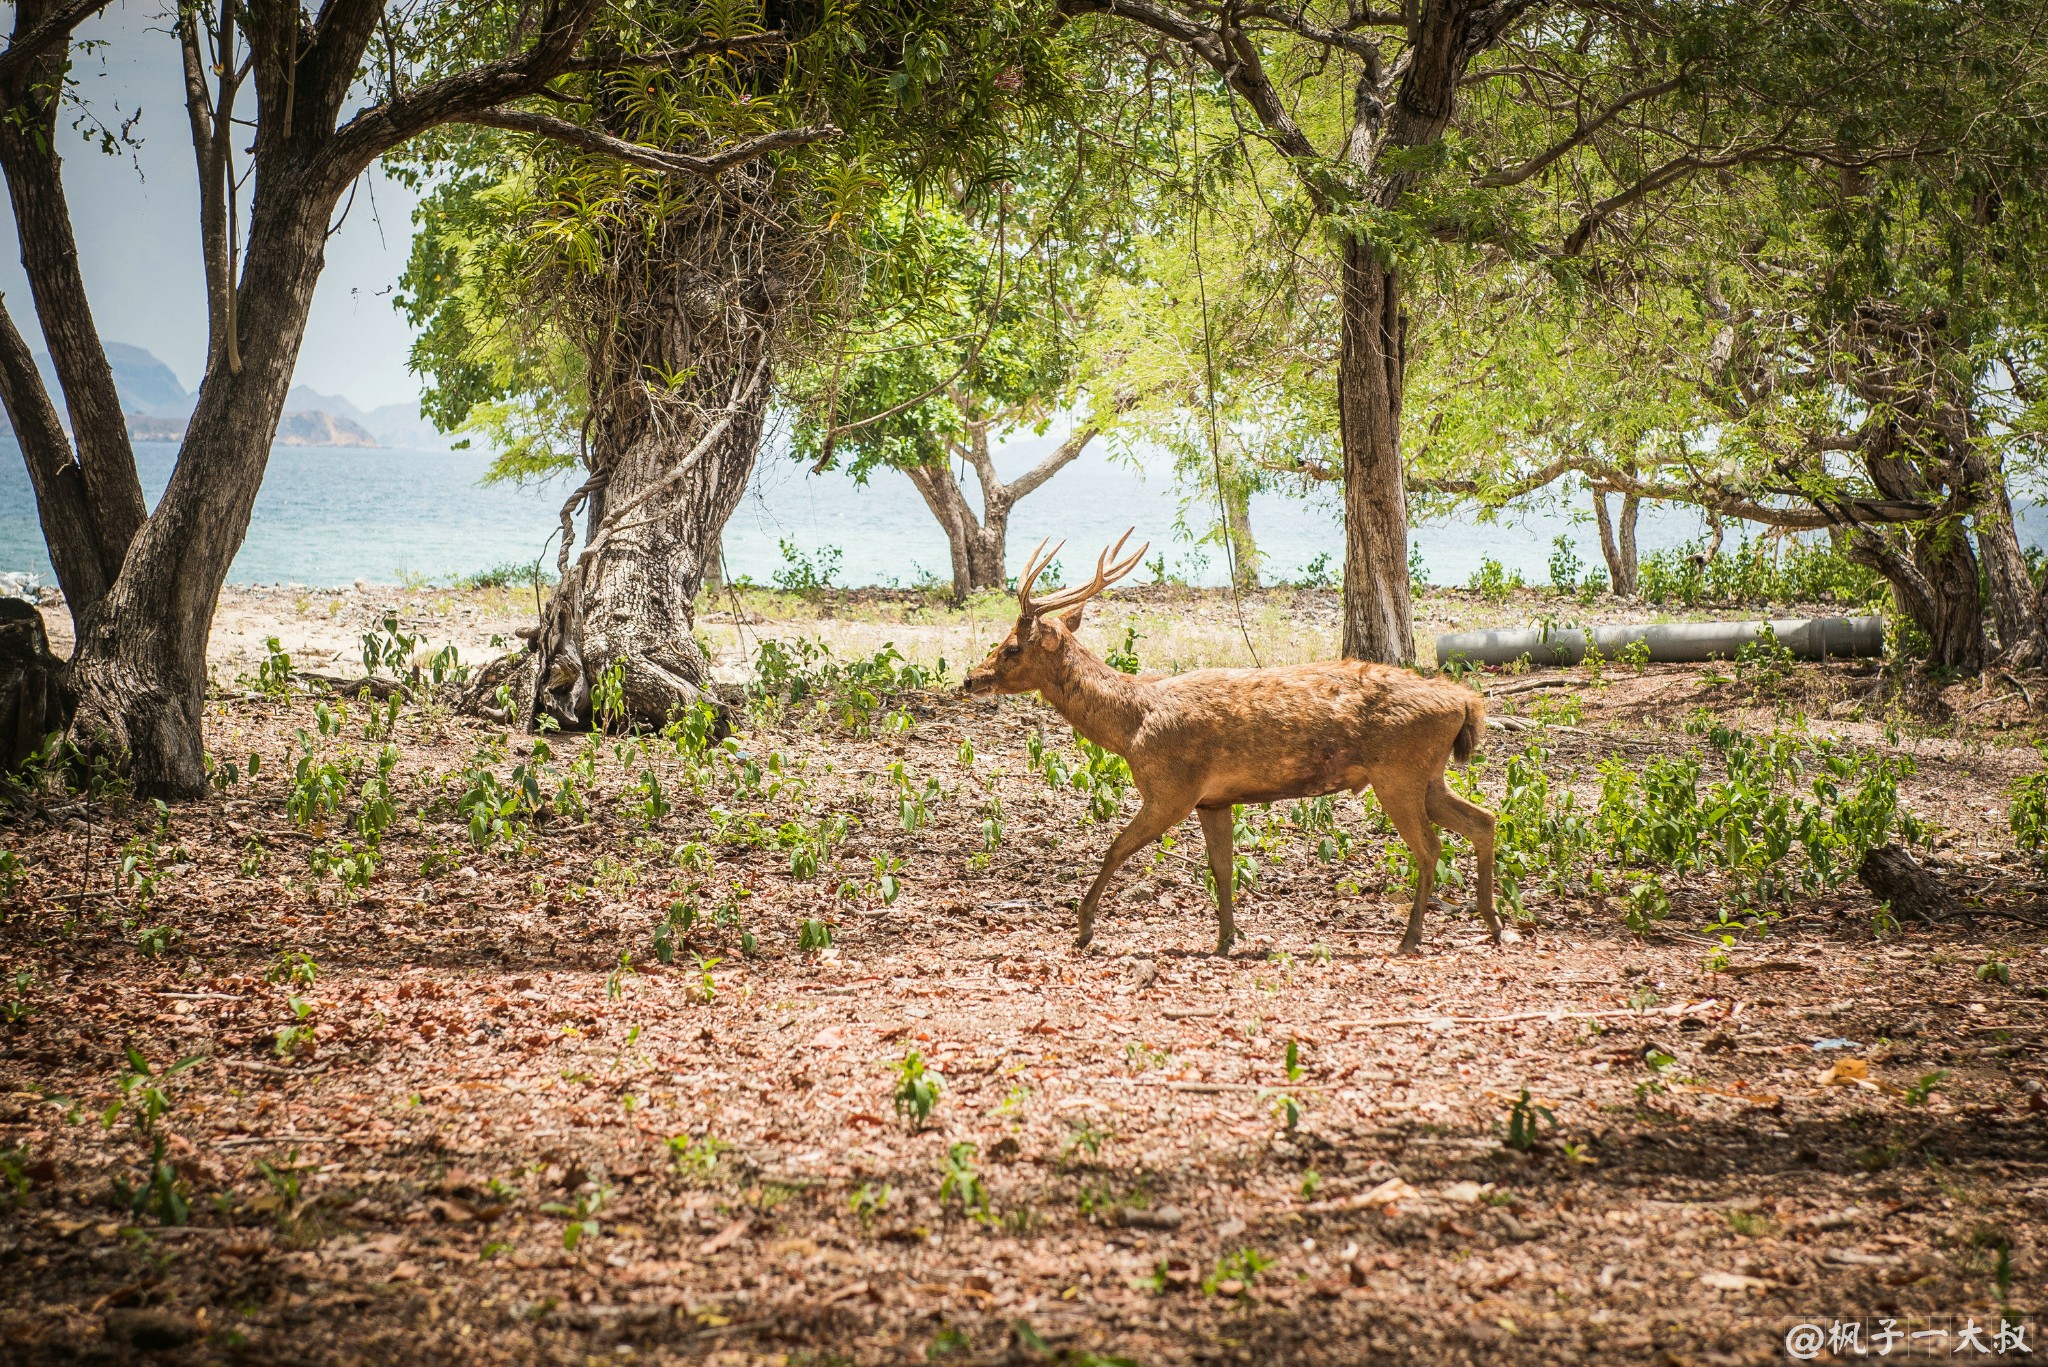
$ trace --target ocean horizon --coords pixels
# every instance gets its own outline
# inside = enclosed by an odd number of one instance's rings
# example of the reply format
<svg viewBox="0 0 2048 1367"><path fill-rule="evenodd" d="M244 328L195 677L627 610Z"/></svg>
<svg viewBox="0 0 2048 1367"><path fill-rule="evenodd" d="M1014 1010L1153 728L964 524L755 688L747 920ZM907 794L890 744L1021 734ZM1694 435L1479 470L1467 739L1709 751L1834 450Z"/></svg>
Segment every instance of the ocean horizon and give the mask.
<svg viewBox="0 0 2048 1367"><path fill-rule="evenodd" d="M341 587L355 582L445 582L546 555L550 572L559 544L559 508L580 479L569 473L523 486L482 484L491 457L485 452L275 446L246 540L230 571L229 583ZM812 476L770 432L748 490L725 532L724 552L729 573L766 585L785 567L784 544L816 565L837 558L833 582L844 587L908 587L933 580L951 583L945 535L905 476L880 470L864 485L837 471ZM1166 557L1168 571L1193 583L1220 587L1228 578L1219 548L1195 543L1215 509L1176 486L1164 457L1146 466L1113 457L1098 443L1012 511L1008 551L1014 571L1042 536L1068 541L1060 559L1071 576L1128 527ZM1589 498L1555 499L1489 523L1469 515L1417 523L1410 535L1432 583L1463 586L1488 556L1535 584L1547 583L1554 538L1565 534L1588 569L1603 566ZM1265 582L1298 581L1319 556L1332 579L1342 575L1342 516L1335 489L1323 487L1301 497L1275 492L1253 495L1250 518ZM25 467L12 437L0 438L0 570L28 571L54 583ZM1638 531L1642 555L1681 545L1705 532L1696 510L1647 504ZM153 506L170 476L177 447L144 441L135 447L146 496ZM1064 434L1015 439L997 451L998 469L1008 479L1031 467ZM2036 504L2021 511L2022 539L2036 546L2048 541L2048 511ZM971 500L979 502L972 475L962 475Z"/></svg>

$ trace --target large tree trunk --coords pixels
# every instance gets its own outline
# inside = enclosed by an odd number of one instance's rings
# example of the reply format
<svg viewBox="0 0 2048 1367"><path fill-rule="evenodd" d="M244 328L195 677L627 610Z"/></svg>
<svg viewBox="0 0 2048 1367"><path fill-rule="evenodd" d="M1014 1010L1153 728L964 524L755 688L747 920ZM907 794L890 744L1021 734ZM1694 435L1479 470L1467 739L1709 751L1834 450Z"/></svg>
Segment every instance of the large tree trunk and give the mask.
<svg viewBox="0 0 2048 1367"><path fill-rule="evenodd" d="M1344 246L1342 290L1342 333L1338 367L1338 400L1343 455L1346 550L1343 601L1343 655L1350 658L1400 664L1412 661L1414 650L1407 564L1407 524L1400 436L1405 317L1400 308L1398 276L1354 236Z"/></svg>
<svg viewBox="0 0 2048 1367"><path fill-rule="evenodd" d="M71 733L84 747L122 757L138 793L186 799L205 793L201 720L206 683L205 649L220 588L243 539L279 421L322 260L332 200L288 185L267 196L259 184L239 305L242 338L239 373L217 355L201 385L199 399L164 496L132 543L119 576L105 598L80 620L71 683L78 702Z"/></svg>
<svg viewBox="0 0 2048 1367"><path fill-rule="evenodd" d="M775 268L782 230L709 189L695 206L654 216L648 232L623 232L583 320L593 388L588 480L565 511L560 583L543 613L523 691L527 724L549 715L562 727L658 726L704 697L710 666L694 640L694 605L752 471L771 393L769 369L776 314L787 288ZM572 557L568 527L578 502L587 506L585 546ZM619 682L618 704L607 707L598 692L609 675ZM673 387L648 379L662 374L687 377ZM759 194L769 173L762 171L751 188Z"/></svg>

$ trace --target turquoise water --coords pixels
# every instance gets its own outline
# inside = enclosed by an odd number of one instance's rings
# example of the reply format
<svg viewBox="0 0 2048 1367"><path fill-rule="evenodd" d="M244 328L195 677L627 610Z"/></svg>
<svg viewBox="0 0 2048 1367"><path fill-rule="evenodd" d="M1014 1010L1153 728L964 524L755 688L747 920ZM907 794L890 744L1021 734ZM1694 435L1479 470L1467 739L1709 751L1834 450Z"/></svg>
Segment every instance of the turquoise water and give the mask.
<svg viewBox="0 0 2048 1367"><path fill-rule="evenodd" d="M275 448L245 545L232 566L230 582L338 586L355 581L394 582L408 575L442 579L546 553L552 563L559 507L576 480L568 475L529 489L478 483L489 458L479 452ZM786 540L813 558L827 547L839 551L838 585L910 585L926 575L950 579L944 535L906 478L885 471L864 487L837 473L818 476L770 448L725 535L730 571L766 584L785 563L778 544ZM1176 534L1182 499L1165 470L1143 471L1109 458L1099 447L1088 452L1014 510L1009 550L1013 570L1042 535L1070 540L1062 565L1071 576L1128 526L1166 552L1169 568L1200 584L1226 581L1221 556ZM1601 564L1589 507L1582 497L1575 508L1534 512L1509 525L1462 520L1418 526L1413 534L1433 583L1464 584L1487 555L1541 584L1555 535L1570 535L1589 567ZM1341 514L1330 491L1309 496L1255 495L1251 517L1267 580L1292 578L1318 555L1327 555L1334 575L1342 560ZM0 438L0 570L30 570L52 579L25 470L11 438ZM1640 538L1644 554L1700 534L1700 520L1685 510L1646 511ZM147 495L153 504L168 479L176 448L145 442L136 451ZM998 455L1006 478L1030 467L1058 436L1015 442ZM2022 517L2026 541L2048 541L2048 513L2036 505ZM1196 506L1185 519L1198 528L1213 521L1213 509Z"/></svg>

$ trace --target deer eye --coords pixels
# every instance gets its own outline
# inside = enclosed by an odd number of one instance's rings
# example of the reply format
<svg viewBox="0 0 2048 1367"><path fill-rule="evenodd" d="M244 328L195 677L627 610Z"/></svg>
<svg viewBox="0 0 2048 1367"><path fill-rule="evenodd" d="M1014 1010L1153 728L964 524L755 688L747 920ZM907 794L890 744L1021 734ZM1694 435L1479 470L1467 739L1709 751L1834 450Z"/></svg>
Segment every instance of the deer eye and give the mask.
<svg viewBox="0 0 2048 1367"><path fill-rule="evenodd" d="M1015 656L1021 654L1021 646L1014 642L1004 644L1001 652L1006 656Z"/></svg>

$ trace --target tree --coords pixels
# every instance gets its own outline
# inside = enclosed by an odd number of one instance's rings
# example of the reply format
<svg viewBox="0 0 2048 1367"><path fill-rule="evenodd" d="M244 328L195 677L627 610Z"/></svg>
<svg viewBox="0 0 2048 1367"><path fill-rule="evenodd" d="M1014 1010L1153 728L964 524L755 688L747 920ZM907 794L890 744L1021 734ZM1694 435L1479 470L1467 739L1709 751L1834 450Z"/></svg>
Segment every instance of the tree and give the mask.
<svg viewBox="0 0 2048 1367"><path fill-rule="evenodd" d="M527 653L493 667L491 681L518 679L528 724L592 725L599 682L618 679L617 721L656 725L699 698L708 670L691 632L695 600L753 466L779 363L827 343L835 304L860 289L851 244L896 184L918 185L950 174L977 188L992 182L991 149L1012 135L1014 120L1059 84L1042 21L1026 3L998 11L909 0L853 11L825 5L781 12L787 42L755 50L744 64L582 90L579 117L637 140L660 142L696 127L806 118L843 122L846 133L830 146L694 198L648 176L535 146L488 141L463 151L468 174L447 184L430 205L408 278L408 306L426 329L414 365L433 376L436 417L511 438L497 469L514 477L581 463L589 474L563 512L562 576ZM573 550L576 512L584 512L583 547Z"/></svg>
<svg viewBox="0 0 2048 1367"><path fill-rule="evenodd" d="M1014 506L1074 461L1102 431L1101 420L1084 411L1069 434L1032 468L1008 482L997 471L991 445L1025 431L1041 434L1071 405L1095 406L1077 382L1080 347L1115 249L1074 234L1077 186L1012 181L990 210L985 231L944 202L900 197L870 221L859 245L867 260L862 296L833 339L784 385L799 411L791 453L821 471L841 462L862 483L878 468L897 469L911 481L947 536L955 600L1006 583L1007 529ZM955 464L972 468L982 497L978 514L955 473Z"/></svg>
<svg viewBox="0 0 2048 1367"><path fill-rule="evenodd" d="M22 443L53 561L79 629L68 683L77 703L71 733L83 746L118 756L139 792L183 799L205 792L201 716L206 683L205 648L216 598L245 532L289 384L335 208L359 174L406 141L451 123L479 123L569 140L662 173L712 178L761 154L761 142L691 154L606 139L524 104L565 72L608 64L581 48L601 9L599 0L559 0L538 10L479 2L388 12L380 0L328 0L315 16L281 0L182 9L166 46L182 62L200 196L200 242L208 280L209 351L194 413L163 499L147 515L110 371L79 270L56 144L69 100L72 33L100 4L20 0L9 46L0 56L0 154L38 320L72 421L66 440L16 324L0 309L0 391ZM455 63L451 52L505 54Z"/></svg>
<svg viewBox="0 0 2048 1367"><path fill-rule="evenodd" d="M1335 393L1346 525L1344 653L1395 661L1411 657L1402 430L1411 336L1410 272L1447 246L1462 250L1466 269L1547 258L1556 269L1596 276L1603 241L1627 250L1654 230L1658 210L1700 181L1746 167L1814 157L1858 165L1892 153L1840 107L1866 78L1875 27L1926 28L1935 6L1911 7L1911 23L1892 24L1841 4L1800 11L1796 18L1715 5L1534 5L1525 0L1440 0L1402 7L1213 5L1186 0L1063 0L1063 10L1143 34L1164 79L1194 81L1197 68L1294 171L1299 200L1278 205L1281 228L1307 212L1337 259Z"/></svg>

